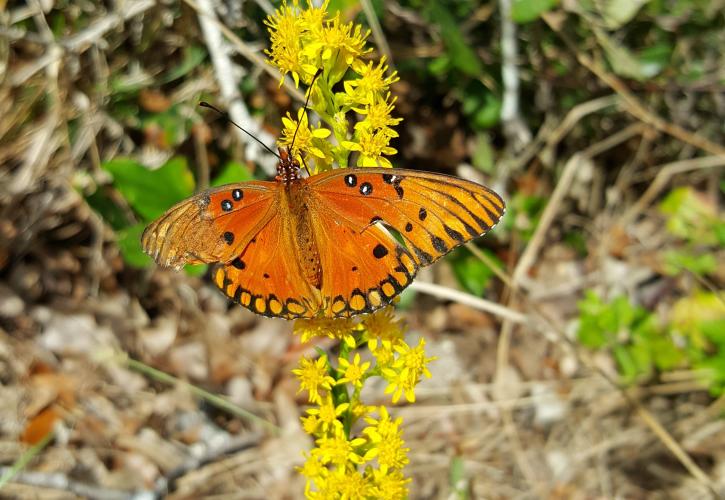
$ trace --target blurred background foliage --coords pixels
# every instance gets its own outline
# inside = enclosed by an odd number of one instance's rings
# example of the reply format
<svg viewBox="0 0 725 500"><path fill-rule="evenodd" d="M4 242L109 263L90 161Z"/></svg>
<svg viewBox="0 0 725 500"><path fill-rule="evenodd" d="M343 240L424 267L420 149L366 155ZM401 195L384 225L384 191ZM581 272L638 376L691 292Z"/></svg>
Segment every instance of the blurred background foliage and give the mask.
<svg viewBox="0 0 725 500"><path fill-rule="evenodd" d="M477 242L485 261L462 247L424 277L531 313L531 304L550 310L579 344L624 385L648 386L685 372L715 399L725 391L725 282L722 160L725 155L725 3L721 0L501 0L418 0L374 1L333 0L328 7L346 19L369 25L366 5L383 27L380 35L370 37L398 73L396 112L403 117L393 166L438 171L482 181L503 194L509 211L494 233ZM233 60L229 74L219 74L208 36L200 26L200 3L144 0L111 2L51 0L25 3L0 3L0 210L0 301L20 300L21 308L0 310L0 331L28 341L48 327L32 308L79 309L88 297L126 295L138 300L153 322L174 302L174 314L182 314L169 280L188 280L195 291L208 285L206 266L187 268L187 277L173 278L157 270L139 248L139 237L146 224L197 190L231 182L270 178L265 163L249 156L244 141L224 120L197 107L201 99L229 108L218 82L233 81L234 92L266 138L278 137L283 116L301 106L300 99L258 60L267 40L263 21L271 5L265 1L213 1L216 15L235 38L223 51ZM517 303L490 265L513 274L529 246L538 250L516 284L531 298L528 304ZM436 322L423 314L430 298L408 294L402 305L423 332ZM120 341L123 349L151 363L163 358L146 355L131 332ZM498 318L481 319L496 333ZM450 475L461 476L460 462L454 460ZM512 40L517 43L512 59L504 54ZM510 24L502 21L503 8L510 9ZM501 76L514 66L513 81ZM448 315L444 326L457 323Z"/></svg>

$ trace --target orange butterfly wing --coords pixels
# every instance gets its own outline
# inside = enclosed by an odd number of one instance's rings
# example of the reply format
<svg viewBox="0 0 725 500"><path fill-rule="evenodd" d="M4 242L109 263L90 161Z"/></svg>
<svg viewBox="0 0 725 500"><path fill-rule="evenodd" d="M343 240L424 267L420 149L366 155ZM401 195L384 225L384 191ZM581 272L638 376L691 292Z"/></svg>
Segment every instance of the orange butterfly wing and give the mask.
<svg viewBox="0 0 725 500"><path fill-rule="evenodd" d="M418 267L411 254L388 234L374 225L358 224L342 218L319 204L320 210L314 211L317 223L313 227L320 260L321 274L321 315L327 317L349 317L356 314L371 312L387 304L407 286L412 282Z"/></svg>
<svg viewBox="0 0 725 500"><path fill-rule="evenodd" d="M143 250L161 265L178 269L187 264L228 262L241 253L255 234L261 230L274 215L278 192L277 183L257 181L227 185L206 191L175 205L145 229L141 239Z"/></svg>
<svg viewBox="0 0 725 500"><path fill-rule="evenodd" d="M363 312L371 312L388 303L411 282L419 266L428 265L458 246L489 231L500 219L505 210L504 202L496 193L481 185L451 176L403 169L366 168L362 169L342 169L315 176L308 180L312 193L316 224L314 228L322 269L322 304L324 316L343 317ZM407 250L377 226L378 221L402 235Z"/></svg>
<svg viewBox="0 0 725 500"><path fill-rule="evenodd" d="M287 184L279 182L253 182L223 186L200 194L174 206L144 231L142 241L143 249L161 265L179 268L187 263L221 263L214 272L214 281L227 296L256 313L289 319L315 317L346 317L375 310L387 304L412 282L419 266L430 264L455 247L487 232L498 222L504 211L503 200L486 187L454 177L409 170L367 168L338 170ZM378 225L380 221L403 236L405 248Z"/></svg>
<svg viewBox="0 0 725 500"><path fill-rule="evenodd" d="M319 291L312 287L305 278L294 251L295 246L289 228L289 213L281 210L252 238L239 256L226 265L218 266L214 273L214 282L229 298L256 313L272 317L281 317L286 319L309 318L314 317L319 309Z"/></svg>

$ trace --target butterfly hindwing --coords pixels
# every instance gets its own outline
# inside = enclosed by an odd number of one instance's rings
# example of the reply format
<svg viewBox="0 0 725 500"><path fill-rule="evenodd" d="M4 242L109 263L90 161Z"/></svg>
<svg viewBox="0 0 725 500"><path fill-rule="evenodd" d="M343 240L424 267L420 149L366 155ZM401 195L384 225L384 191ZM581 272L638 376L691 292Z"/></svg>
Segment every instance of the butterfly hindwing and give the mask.
<svg viewBox="0 0 725 500"><path fill-rule="evenodd" d="M281 317L286 319L307 318L313 317L319 309L319 294L305 279L295 256L293 243L285 222L284 212L279 212L272 217L262 229L250 239L246 247L230 262L216 267L213 276L214 282L229 298L256 313L272 317Z"/></svg>
<svg viewBox="0 0 725 500"><path fill-rule="evenodd" d="M174 206L145 229L141 239L143 250L159 264L168 267L180 268L186 264L228 262L241 252L257 231L274 215L278 193L278 183L256 181L236 184L231 184L203 192Z"/></svg>
<svg viewBox="0 0 725 500"><path fill-rule="evenodd" d="M482 185L451 176L403 169L367 168L333 170L310 178L310 188L321 205L340 219L356 227L363 227L380 221L400 234L418 265L428 265L458 246L489 231L499 221L505 210L504 202L496 193Z"/></svg>
<svg viewBox="0 0 725 500"><path fill-rule="evenodd" d="M362 313L368 313L386 305L408 285L412 282L418 267L410 253L384 231L373 225L362 225L341 221L336 214L327 210L313 210L313 217L318 222L313 228L319 255L322 278L320 288L321 298L320 315L327 317L348 317Z"/></svg>

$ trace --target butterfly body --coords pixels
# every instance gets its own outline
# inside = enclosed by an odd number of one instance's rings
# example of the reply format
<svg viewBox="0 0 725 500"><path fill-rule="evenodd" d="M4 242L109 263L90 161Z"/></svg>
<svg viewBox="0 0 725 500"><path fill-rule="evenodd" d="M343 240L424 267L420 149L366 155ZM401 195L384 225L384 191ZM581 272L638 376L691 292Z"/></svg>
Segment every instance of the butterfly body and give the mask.
<svg viewBox="0 0 725 500"><path fill-rule="evenodd" d="M370 168L340 169L306 178L299 176L299 164L283 150L275 181L258 181L227 185L201 193L176 205L145 229L141 245L160 265L178 268L188 263L219 263L213 274L214 282L228 297L259 314L288 319L320 317L346 317L371 312L389 303L412 281L420 267L430 264L454 248L490 230L504 213L504 203L498 195L484 186L454 177L404 169ZM404 244L399 243L386 229L397 231Z"/></svg>

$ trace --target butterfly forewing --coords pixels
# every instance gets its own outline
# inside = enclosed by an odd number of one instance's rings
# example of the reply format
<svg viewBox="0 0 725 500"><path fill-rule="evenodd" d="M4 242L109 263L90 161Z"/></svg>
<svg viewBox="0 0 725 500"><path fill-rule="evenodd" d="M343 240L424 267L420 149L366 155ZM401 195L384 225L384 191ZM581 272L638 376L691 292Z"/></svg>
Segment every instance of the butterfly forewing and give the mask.
<svg viewBox="0 0 725 500"><path fill-rule="evenodd" d="M179 268L186 264L225 262L231 261L235 257L245 248L249 240L274 216L278 187L277 183L260 181L227 185L201 193L174 206L145 229L141 239L143 250L162 266Z"/></svg>
<svg viewBox="0 0 725 500"><path fill-rule="evenodd" d="M361 169L342 169L319 175L310 179L311 188L323 207L335 214L341 220L358 227L364 227L379 221L394 229L402 236L411 254L419 265L428 265L458 246L487 232L499 221L505 210L504 202L496 193L482 185L451 176L401 169L365 168ZM360 255L366 259L370 256Z"/></svg>

